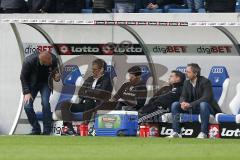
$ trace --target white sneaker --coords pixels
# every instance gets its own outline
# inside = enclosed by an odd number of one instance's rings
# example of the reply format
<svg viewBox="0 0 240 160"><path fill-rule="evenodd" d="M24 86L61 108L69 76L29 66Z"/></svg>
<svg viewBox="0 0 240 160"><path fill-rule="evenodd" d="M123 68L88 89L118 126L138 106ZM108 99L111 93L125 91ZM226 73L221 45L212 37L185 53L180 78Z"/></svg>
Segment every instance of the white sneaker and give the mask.
<svg viewBox="0 0 240 160"><path fill-rule="evenodd" d="M208 138L207 134L206 134L202 132L201 131L197 137L199 139L204 139Z"/></svg>
<svg viewBox="0 0 240 160"><path fill-rule="evenodd" d="M174 132L169 136L166 137L169 138L182 138L182 135L177 133L178 132Z"/></svg>

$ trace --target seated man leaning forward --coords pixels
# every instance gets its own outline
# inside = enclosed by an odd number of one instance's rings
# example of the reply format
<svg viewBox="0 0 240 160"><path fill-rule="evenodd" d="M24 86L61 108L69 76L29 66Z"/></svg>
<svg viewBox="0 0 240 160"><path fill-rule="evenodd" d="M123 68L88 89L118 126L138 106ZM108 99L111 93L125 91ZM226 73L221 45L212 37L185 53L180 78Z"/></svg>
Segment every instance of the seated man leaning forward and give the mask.
<svg viewBox="0 0 240 160"><path fill-rule="evenodd" d="M169 85L167 86L162 87L149 101L148 104L147 104L139 110L139 118L138 123L146 122L148 119L161 115L165 113L170 112L172 102L179 101L179 99L181 95L184 81L185 81L185 74L179 71L173 70L170 75L169 78Z"/></svg>
<svg viewBox="0 0 240 160"><path fill-rule="evenodd" d="M182 94L180 98L180 102L174 102L171 107L171 111L173 120L172 127L174 131L169 137L170 138L181 138L180 121L180 113L200 114L201 122L201 131L198 136L197 138L207 138L210 114L215 114L221 112L221 110L217 103L214 99L211 82L206 78L202 76L200 76L201 70L201 69L198 64L192 63L193 64L188 64L186 70L186 77L189 79L184 82Z"/></svg>
<svg viewBox="0 0 240 160"><path fill-rule="evenodd" d="M132 66L128 71L129 77L129 81L123 84L116 94L114 95L110 101L115 102L117 102L115 109L118 110L138 111L145 103L147 94L146 84L141 81L141 76L142 72L140 67L138 66Z"/></svg>
<svg viewBox="0 0 240 160"><path fill-rule="evenodd" d="M99 105L103 101L107 101L110 99L112 90L113 88L110 76L105 73L106 69L106 64L104 60L100 59L97 59L92 62L92 76L88 77L84 82L82 86L79 91L80 102L81 103L72 105L71 110L71 112L84 112L92 109Z"/></svg>

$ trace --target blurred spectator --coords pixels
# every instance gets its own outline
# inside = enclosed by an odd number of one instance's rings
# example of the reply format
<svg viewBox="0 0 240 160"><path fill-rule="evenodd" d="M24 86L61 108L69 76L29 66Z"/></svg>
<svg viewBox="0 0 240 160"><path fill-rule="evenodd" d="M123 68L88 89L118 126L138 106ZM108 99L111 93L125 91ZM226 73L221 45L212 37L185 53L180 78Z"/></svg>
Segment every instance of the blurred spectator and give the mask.
<svg viewBox="0 0 240 160"><path fill-rule="evenodd" d="M135 0L115 0L115 11L118 13L133 13L135 10L135 5L136 7Z"/></svg>
<svg viewBox="0 0 240 160"><path fill-rule="evenodd" d="M83 0L56 0L56 12L59 13L81 13L81 9L84 8L85 4L85 1Z"/></svg>
<svg viewBox="0 0 240 160"><path fill-rule="evenodd" d="M112 12L113 4L113 0L93 0L91 1L93 8L93 13L110 13Z"/></svg>
<svg viewBox="0 0 240 160"><path fill-rule="evenodd" d="M51 7L53 7L52 5L53 1L51 0L28 0L28 8L30 13L46 13L51 12Z"/></svg>
<svg viewBox="0 0 240 160"><path fill-rule="evenodd" d="M0 8L2 8L2 12L5 13L21 13L26 12L26 4L25 0L2 0L0 1L1 3Z"/></svg>
<svg viewBox="0 0 240 160"><path fill-rule="evenodd" d="M166 13L168 9L171 8L181 8L184 4L185 6L184 0L158 0L152 1L154 0L149 0L149 2L147 4L146 8L150 9L150 10L154 9L163 8L165 11Z"/></svg>
<svg viewBox="0 0 240 160"><path fill-rule="evenodd" d="M236 4L236 0L206 0L206 8L207 12L235 12Z"/></svg>
<svg viewBox="0 0 240 160"><path fill-rule="evenodd" d="M206 0L186 0L187 2L188 8L192 9L193 12L197 12L200 8L204 8L204 1Z"/></svg>

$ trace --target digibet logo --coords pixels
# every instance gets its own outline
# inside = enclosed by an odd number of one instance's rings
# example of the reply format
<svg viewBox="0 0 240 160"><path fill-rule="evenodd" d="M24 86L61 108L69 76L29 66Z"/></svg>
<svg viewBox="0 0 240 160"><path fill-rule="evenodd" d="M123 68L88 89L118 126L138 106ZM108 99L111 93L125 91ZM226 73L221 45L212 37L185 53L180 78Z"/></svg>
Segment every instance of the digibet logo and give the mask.
<svg viewBox="0 0 240 160"><path fill-rule="evenodd" d="M38 50L40 52L45 51L52 51L53 46L52 48L52 46L42 45L29 45L24 49L25 55L27 55L37 53Z"/></svg>
<svg viewBox="0 0 240 160"><path fill-rule="evenodd" d="M153 48L153 52L156 53L161 53L165 54L170 53L186 53L186 48L188 47L184 46L167 46L163 47L159 46L157 46Z"/></svg>
<svg viewBox="0 0 240 160"><path fill-rule="evenodd" d="M232 130L228 130L227 128L223 128L221 134L222 137L240 137L240 129Z"/></svg>
<svg viewBox="0 0 240 160"><path fill-rule="evenodd" d="M170 135L174 132L173 129L169 129L165 127L162 127L160 134L161 135L166 135L166 136ZM181 131L182 135L188 136L192 136L194 131L192 130L194 129L188 129L182 128Z"/></svg>
<svg viewBox="0 0 240 160"><path fill-rule="evenodd" d="M233 47L229 46L214 46L206 47L202 46L198 48L197 49L197 53L202 54L223 54L230 53L232 52L231 48Z"/></svg>

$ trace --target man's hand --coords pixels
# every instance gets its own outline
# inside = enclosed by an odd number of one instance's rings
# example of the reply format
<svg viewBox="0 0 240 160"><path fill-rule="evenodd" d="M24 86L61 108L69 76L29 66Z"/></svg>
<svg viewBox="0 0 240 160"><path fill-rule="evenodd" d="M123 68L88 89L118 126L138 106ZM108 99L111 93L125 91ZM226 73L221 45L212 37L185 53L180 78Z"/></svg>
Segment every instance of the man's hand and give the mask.
<svg viewBox="0 0 240 160"><path fill-rule="evenodd" d="M24 102L25 104L29 104L30 100L33 100L32 96L29 92L29 94L24 95Z"/></svg>
<svg viewBox="0 0 240 160"><path fill-rule="evenodd" d="M190 104L186 102L182 102L181 105L181 109L186 111L187 110L190 108Z"/></svg>

